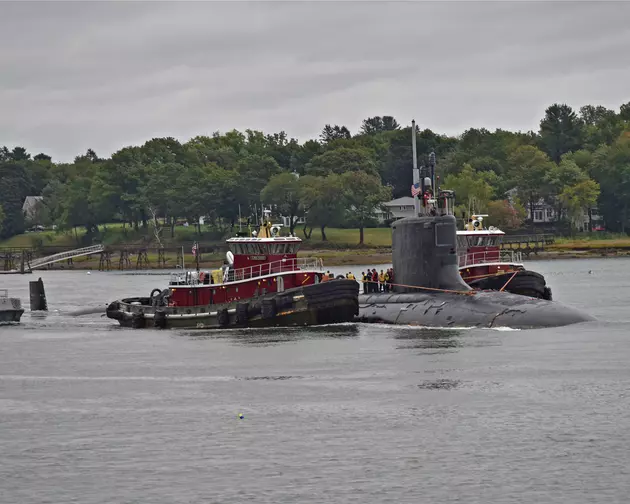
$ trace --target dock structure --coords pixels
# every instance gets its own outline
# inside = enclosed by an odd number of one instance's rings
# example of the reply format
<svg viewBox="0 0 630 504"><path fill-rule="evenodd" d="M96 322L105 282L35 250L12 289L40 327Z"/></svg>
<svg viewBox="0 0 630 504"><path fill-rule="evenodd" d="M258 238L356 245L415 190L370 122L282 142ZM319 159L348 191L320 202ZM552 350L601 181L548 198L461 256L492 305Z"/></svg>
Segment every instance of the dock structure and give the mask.
<svg viewBox="0 0 630 504"><path fill-rule="evenodd" d="M66 247L18 248L20 247L0 248L0 273L29 273L37 269L51 269L55 264L64 263L65 269L71 269L75 266L73 260L78 258L94 256L98 257L98 264L93 268L102 271L110 271L116 269L121 271L130 270L144 270L156 267L166 269L171 260L166 255L177 256L176 267L181 267L183 251L183 247L148 247L144 245L127 245L106 246L100 244L91 246L73 249ZM209 245L199 252L200 257L203 251L214 251L214 245Z"/></svg>
<svg viewBox="0 0 630 504"><path fill-rule="evenodd" d="M555 236L550 234L541 234L539 235L507 235L503 237L501 248L502 250L518 252L528 258L533 252L535 256L540 252L544 251L546 247L555 243Z"/></svg>
<svg viewBox="0 0 630 504"><path fill-rule="evenodd" d="M48 256L35 259L29 263L29 269L33 270L34 269L42 268L51 264L63 261L69 261L75 258L89 256L103 252L106 248L102 245L92 245L94 246L84 247L77 249L64 251Z"/></svg>
<svg viewBox="0 0 630 504"><path fill-rule="evenodd" d="M30 272L29 265L33 257L34 252L32 248L16 247L2 247L0 250L0 272L9 273L25 273Z"/></svg>

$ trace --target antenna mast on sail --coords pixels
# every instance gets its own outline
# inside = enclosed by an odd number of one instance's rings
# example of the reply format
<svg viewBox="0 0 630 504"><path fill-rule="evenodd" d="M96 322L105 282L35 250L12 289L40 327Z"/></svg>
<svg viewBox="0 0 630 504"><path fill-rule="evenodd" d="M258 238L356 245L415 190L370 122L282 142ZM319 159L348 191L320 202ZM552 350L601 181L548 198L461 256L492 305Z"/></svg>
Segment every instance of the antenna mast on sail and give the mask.
<svg viewBox="0 0 630 504"><path fill-rule="evenodd" d="M416 134L416 127L415 120L412 120L412 145L413 167L413 184L417 188L420 183L420 176L417 164ZM418 192L416 192L413 197L414 197L414 210L416 218L420 213L420 201L418 196Z"/></svg>

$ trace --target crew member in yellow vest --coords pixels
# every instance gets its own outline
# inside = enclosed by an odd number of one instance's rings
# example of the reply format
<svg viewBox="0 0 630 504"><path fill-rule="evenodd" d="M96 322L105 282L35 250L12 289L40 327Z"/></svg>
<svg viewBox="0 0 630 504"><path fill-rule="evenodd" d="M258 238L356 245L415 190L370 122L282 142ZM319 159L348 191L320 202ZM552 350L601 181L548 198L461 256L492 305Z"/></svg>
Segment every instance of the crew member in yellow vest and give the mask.
<svg viewBox="0 0 630 504"><path fill-rule="evenodd" d="M363 294L367 294L368 292L368 278L364 271L361 274L362 278L363 292Z"/></svg>
<svg viewBox="0 0 630 504"><path fill-rule="evenodd" d="M385 278L383 270L382 269L378 277L378 279L381 293L382 292L384 291Z"/></svg>
<svg viewBox="0 0 630 504"><path fill-rule="evenodd" d="M385 285L385 292L389 292L390 290L390 278L389 271L386 271L384 275Z"/></svg>
<svg viewBox="0 0 630 504"><path fill-rule="evenodd" d="M353 272L349 272L347 275L347 278L351 280L356 280L355 276L351 273Z"/></svg>

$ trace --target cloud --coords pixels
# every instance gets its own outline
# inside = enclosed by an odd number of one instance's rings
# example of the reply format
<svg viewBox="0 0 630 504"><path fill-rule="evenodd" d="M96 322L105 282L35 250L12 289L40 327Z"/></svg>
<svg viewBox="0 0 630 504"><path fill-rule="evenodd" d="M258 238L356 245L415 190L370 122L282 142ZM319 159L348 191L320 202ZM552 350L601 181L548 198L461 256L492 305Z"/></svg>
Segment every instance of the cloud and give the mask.
<svg viewBox="0 0 630 504"><path fill-rule="evenodd" d="M470 126L534 130L547 105L559 100L577 107L589 102L615 107L630 100L623 83L630 81L629 3L577 2L20 2L3 3L0 30L0 144L23 145L33 152L44 151L63 161L91 147L102 155L155 136L170 135L184 140L194 135L245 127L274 131L282 130L303 140L317 135L324 123L343 123L355 131L366 116L391 114L404 124L415 117L421 125L441 133L458 134Z"/></svg>

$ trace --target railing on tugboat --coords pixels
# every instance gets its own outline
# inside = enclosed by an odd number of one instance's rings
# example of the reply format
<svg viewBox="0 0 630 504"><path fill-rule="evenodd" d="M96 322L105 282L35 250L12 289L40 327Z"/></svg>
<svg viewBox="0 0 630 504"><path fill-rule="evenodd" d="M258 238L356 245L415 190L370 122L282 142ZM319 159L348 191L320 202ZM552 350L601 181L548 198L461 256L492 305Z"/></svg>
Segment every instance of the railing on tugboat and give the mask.
<svg viewBox="0 0 630 504"><path fill-rule="evenodd" d="M292 258L273 262L256 265L239 269L227 268L207 272L209 275L209 280L205 282L206 271L202 280L196 271L170 273L170 285L181 285L220 284L252 279L274 274L304 271L314 271L323 272L323 261L319 258ZM219 273L218 277L214 275Z"/></svg>
<svg viewBox="0 0 630 504"><path fill-rule="evenodd" d="M494 250L492 251L487 251L471 253L459 253L458 258L459 268L475 265L480 265L486 263L506 262L515 263L520 263L522 260L522 252L511 250Z"/></svg>

